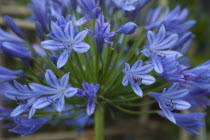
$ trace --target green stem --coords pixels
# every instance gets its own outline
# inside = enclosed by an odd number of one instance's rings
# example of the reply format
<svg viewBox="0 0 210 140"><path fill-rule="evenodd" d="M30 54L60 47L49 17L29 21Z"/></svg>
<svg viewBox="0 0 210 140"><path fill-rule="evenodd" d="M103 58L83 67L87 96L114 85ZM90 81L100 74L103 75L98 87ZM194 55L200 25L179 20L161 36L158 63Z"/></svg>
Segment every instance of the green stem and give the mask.
<svg viewBox="0 0 210 140"><path fill-rule="evenodd" d="M95 115L95 119L94 117L95 121L95 129L94 127L95 131L95 140L104 140L104 105L99 106L101 107L96 108Z"/></svg>

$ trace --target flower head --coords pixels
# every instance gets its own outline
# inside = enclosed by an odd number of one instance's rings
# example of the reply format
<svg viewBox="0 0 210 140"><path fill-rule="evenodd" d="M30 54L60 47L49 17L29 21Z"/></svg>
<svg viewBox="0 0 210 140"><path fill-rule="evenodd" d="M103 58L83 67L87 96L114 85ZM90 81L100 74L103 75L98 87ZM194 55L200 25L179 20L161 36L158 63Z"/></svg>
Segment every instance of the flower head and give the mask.
<svg viewBox="0 0 210 140"><path fill-rule="evenodd" d="M142 67L143 62L140 60L138 60L130 69L130 65L127 63L125 63L125 68L123 69L123 73L125 74L122 82L123 86L127 86L129 82L130 83L133 90L138 96L142 97L143 95L143 93L140 87L138 86L142 84L147 85L153 84L155 82L155 78L153 76L146 74L153 70L153 66L150 64L143 66Z"/></svg>

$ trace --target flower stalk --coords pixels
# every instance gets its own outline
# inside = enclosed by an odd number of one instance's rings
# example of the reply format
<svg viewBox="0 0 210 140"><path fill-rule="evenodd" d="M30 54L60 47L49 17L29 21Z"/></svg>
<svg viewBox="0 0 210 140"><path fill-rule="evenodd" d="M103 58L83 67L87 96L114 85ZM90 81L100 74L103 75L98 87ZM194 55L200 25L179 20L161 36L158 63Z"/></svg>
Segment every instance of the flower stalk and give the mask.
<svg viewBox="0 0 210 140"><path fill-rule="evenodd" d="M105 108L104 104L101 104L100 107L97 107L94 114L95 124L94 128L95 134L95 140L104 140L104 135L105 137L104 132L104 108Z"/></svg>

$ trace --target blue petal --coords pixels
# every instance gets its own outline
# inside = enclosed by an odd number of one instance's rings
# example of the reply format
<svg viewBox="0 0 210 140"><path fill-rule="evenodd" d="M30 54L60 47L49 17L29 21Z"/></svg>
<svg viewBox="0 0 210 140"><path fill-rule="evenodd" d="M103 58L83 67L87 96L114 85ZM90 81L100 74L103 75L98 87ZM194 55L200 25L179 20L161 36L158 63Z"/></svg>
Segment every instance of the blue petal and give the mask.
<svg viewBox="0 0 210 140"><path fill-rule="evenodd" d="M57 41L51 40L47 40L42 42L41 41L41 46L46 49L49 50L59 50L64 49L64 47L63 43Z"/></svg>
<svg viewBox="0 0 210 140"><path fill-rule="evenodd" d="M151 72L153 69L154 68L152 64L146 64L148 65L143 66L138 70L140 74L145 74Z"/></svg>
<svg viewBox="0 0 210 140"><path fill-rule="evenodd" d="M72 87L68 87L66 90L65 96L67 97L65 98L69 98L73 96L77 93L77 89Z"/></svg>
<svg viewBox="0 0 210 140"><path fill-rule="evenodd" d="M33 108L37 109L41 109L46 107L50 105L52 103L48 97L43 97L41 98L34 102L34 103L32 107Z"/></svg>
<svg viewBox="0 0 210 140"><path fill-rule="evenodd" d="M155 32L149 31L147 33L147 37L149 45L150 45L155 41L155 37L156 37L154 33Z"/></svg>
<svg viewBox="0 0 210 140"><path fill-rule="evenodd" d="M138 96L143 97L143 93L140 87L138 86L140 85L131 85L133 90Z"/></svg>
<svg viewBox="0 0 210 140"><path fill-rule="evenodd" d="M57 91L53 88L52 88L42 85L34 83L30 83L29 86L33 91L39 94L50 95L51 94L55 94L56 92Z"/></svg>
<svg viewBox="0 0 210 140"><path fill-rule="evenodd" d="M80 32L75 36L74 41L75 43L79 43L83 41L86 36L88 32L85 30Z"/></svg>
<svg viewBox="0 0 210 140"><path fill-rule="evenodd" d="M143 62L141 61L143 60L139 60L136 62L135 63L131 68L131 70L135 70L141 67L142 67Z"/></svg>
<svg viewBox="0 0 210 140"><path fill-rule="evenodd" d="M161 108L163 112L166 117L167 118L172 122L176 124L176 121L173 115L165 105L164 103L160 102L159 101L160 108Z"/></svg>
<svg viewBox="0 0 210 140"><path fill-rule="evenodd" d="M157 58L159 57L153 54L152 56L152 60L154 67L155 71L158 73L163 73L164 70L163 69L162 63L161 62L159 58Z"/></svg>
<svg viewBox="0 0 210 140"><path fill-rule="evenodd" d="M7 15L5 17L4 15L4 20L5 20L8 27L16 34L20 37L23 38L25 37L24 34L14 21L12 18Z"/></svg>
<svg viewBox="0 0 210 140"><path fill-rule="evenodd" d="M122 86L127 86L128 84L128 76L126 74L123 78L122 84L124 85Z"/></svg>
<svg viewBox="0 0 210 140"><path fill-rule="evenodd" d="M56 87L60 87L58 80L56 76L52 70L48 69L47 70L45 74L45 79L48 84L49 85L56 88Z"/></svg>
<svg viewBox="0 0 210 140"><path fill-rule="evenodd" d="M178 58L184 55L182 55L182 54L176 51L171 50L168 50L164 51L157 51L157 54L159 54L164 57L173 57Z"/></svg>
<svg viewBox="0 0 210 140"><path fill-rule="evenodd" d="M178 35L177 34L173 34L171 35L160 43L154 46L153 47L153 48L157 48L158 50L167 49L168 49L174 46L176 43L178 39Z"/></svg>
<svg viewBox="0 0 210 140"><path fill-rule="evenodd" d="M58 112L61 112L63 110L65 103L64 96L61 96L59 99L57 106L57 108L56 108Z"/></svg>
<svg viewBox="0 0 210 140"><path fill-rule="evenodd" d="M74 36L74 27L72 21L69 21L66 25L64 30L65 34L68 39L69 40L73 40Z"/></svg>
<svg viewBox="0 0 210 140"><path fill-rule="evenodd" d="M28 118L32 118L33 114L34 115L36 111L36 109L32 107L30 110L28 117Z"/></svg>
<svg viewBox="0 0 210 140"><path fill-rule="evenodd" d="M174 104L174 109L179 110L186 110L190 108L191 107L190 103L186 102L188 101L180 100L173 100L173 102L175 105Z"/></svg>
<svg viewBox="0 0 210 140"><path fill-rule="evenodd" d="M82 17L82 18L77 21L76 21L75 25L78 26L80 26L84 24L90 20L90 17Z"/></svg>
<svg viewBox="0 0 210 140"><path fill-rule="evenodd" d="M95 103L94 98L89 98L91 99L88 99L86 111L89 116L94 113L95 107Z"/></svg>
<svg viewBox="0 0 210 140"><path fill-rule="evenodd" d="M57 64L57 68L60 68L64 66L68 60L69 56L68 52L65 50L60 56L58 59Z"/></svg>
<svg viewBox="0 0 210 140"><path fill-rule="evenodd" d="M10 116L13 117L17 116L21 114L25 111L26 111L27 108L23 107L25 106L20 105L18 106L11 112Z"/></svg>
<svg viewBox="0 0 210 140"><path fill-rule="evenodd" d="M69 76L70 72L68 73L67 73L61 78L60 83L61 87L67 87L69 83Z"/></svg>
<svg viewBox="0 0 210 140"><path fill-rule="evenodd" d="M123 26L119 28L118 32L124 34L132 34L136 31L137 25L136 24L132 22L129 22L123 25Z"/></svg>
<svg viewBox="0 0 210 140"><path fill-rule="evenodd" d="M140 76L142 79L142 84L146 85L150 85L153 84L156 80L153 76L149 75L140 75Z"/></svg>
<svg viewBox="0 0 210 140"><path fill-rule="evenodd" d="M78 53L82 53L87 52L90 48L89 44L88 44L84 42L80 42L80 43L74 45L73 47L74 51Z"/></svg>
<svg viewBox="0 0 210 140"><path fill-rule="evenodd" d="M51 27L52 31L57 38L62 41L67 41L68 40L64 33L61 29L56 23L52 22L51 23Z"/></svg>

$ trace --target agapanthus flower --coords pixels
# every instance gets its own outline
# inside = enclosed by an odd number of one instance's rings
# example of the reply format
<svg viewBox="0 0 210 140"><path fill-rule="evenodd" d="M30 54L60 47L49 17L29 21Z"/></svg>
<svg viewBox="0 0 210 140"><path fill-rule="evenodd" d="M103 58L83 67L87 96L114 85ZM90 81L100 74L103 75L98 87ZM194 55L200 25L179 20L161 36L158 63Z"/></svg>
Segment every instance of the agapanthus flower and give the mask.
<svg viewBox="0 0 210 140"><path fill-rule="evenodd" d="M148 30L150 30L156 28L156 29L160 27L163 23L168 33L174 34L172 33L182 34L189 30L192 26L194 26L196 22L194 20L184 21L187 19L188 13L189 12L188 9L184 9L182 10L180 6L178 6L171 11L170 10L167 6L165 13L165 14L162 15L162 7L158 7L155 9L150 10L150 11L147 17L146 27L144 27Z"/></svg>
<svg viewBox="0 0 210 140"><path fill-rule="evenodd" d="M188 113L184 114L180 113L172 113L173 117L174 116L176 123L174 123L188 133L188 134L193 135L199 135L199 132L197 130L201 128L206 124L200 120L207 114L205 113ZM161 116L166 117L164 113L162 112L160 112Z"/></svg>
<svg viewBox="0 0 210 140"><path fill-rule="evenodd" d="M2 66L0 66L0 83L5 82L9 82L7 81L13 80L17 78L17 75L19 75L23 72L20 70L11 70Z"/></svg>
<svg viewBox="0 0 210 140"><path fill-rule="evenodd" d="M76 95L76 96L81 98L85 98L89 99L87 101L87 106L86 111L89 116L94 113L95 109L95 98L100 86L99 84L93 85L95 84L90 84L86 82L84 82L82 83L83 89L84 90L79 89Z"/></svg>
<svg viewBox="0 0 210 140"><path fill-rule="evenodd" d="M63 110L65 103L65 97L68 98L69 98L75 95L77 91L77 89L70 86L69 83L69 73L66 73L59 81L57 78L53 71L52 71L48 69L46 72L45 77L45 79L48 85L52 87L49 87L35 83L29 84L30 87L34 92L39 93L46 96L40 98L34 102L30 113L30 117L35 113L36 109L41 109L46 107L54 103L57 103L57 111L61 112Z"/></svg>
<svg viewBox="0 0 210 140"><path fill-rule="evenodd" d="M150 92L150 94L149 95L157 100L160 108L161 108L163 113L171 122L176 123L176 120L171 111L176 110L186 110L190 108L192 106L186 101L182 99L191 91L187 89L180 89L179 85L178 83L174 83L167 91L165 87L162 93Z"/></svg>
<svg viewBox="0 0 210 140"><path fill-rule="evenodd" d="M16 126L8 131L19 134L22 136L25 136L35 132L39 129L50 120L51 120L51 117L45 117L33 119L30 119L26 117L20 116L16 116L18 117L14 117L14 121L16 124Z"/></svg>
<svg viewBox="0 0 210 140"><path fill-rule="evenodd" d="M117 8L120 8L126 11L131 11L135 10L135 4L136 4L138 0L112 0L115 4Z"/></svg>
<svg viewBox="0 0 210 140"><path fill-rule="evenodd" d="M153 66L150 64L143 66L142 67L143 63L142 60L138 60L130 69L130 65L127 63L125 63L125 68L123 70L124 75L123 80L122 82L123 86L127 86L129 82L133 90L138 96L142 97L143 95L143 93L140 87L138 87L142 84L146 85L150 85L154 83L156 81L154 77L150 75L146 74L153 70Z"/></svg>
<svg viewBox="0 0 210 140"><path fill-rule="evenodd" d="M156 35L153 31L148 31L147 35L148 43L142 52L146 57L151 57L154 68L156 72L161 73L164 71L161 61L161 59L168 57L173 57L177 58L182 56L182 54L176 51L171 50L167 50L170 49L176 43L178 39L178 35L177 34L173 34L167 37L167 33L163 24Z"/></svg>
<svg viewBox="0 0 210 140"><path fill-rule="evenodd" d="M62 50L61 54L57 62L57 67L60 68L65 65L68 60L69 56L70 57L72 50L73 50L78 53L83 53L88 51L90 47L87 43L81 41L86 37L87 33L87 31L85 30L80 32L76 34L72 21L65 22L67 21L62 17L63 18L57 19L59 20L55 23L56 22L51 22L51 26L52 32L48 35L54 39L55 40L48 40L44 41L41 43L42 47L48 50L53 50L55 51Z"/></svg>
<svg viewBox="0 0 210 140"><path fill-rule="evenodd" d="M101 10L99 6L99 2L97 2L97 4L95 0L78 0L79 4L81 5L84 10L85 8L85 13L84 17L83 17L76 22L76 25L79 26L80 26L85 23L91 19L97 19L100 14L100 10Z"/></svg>
<svg viewBox="0 0 210 140"><path fill-rule="evenodd" d="M31 91L27 86L28 85L22 85L16 81L14 81L14 85L16 89L8 89L5 94L7 95L5 96L11 99L16 100L16 101L18 105L11 113L10 116L13 117L17 116L25 112L30 107L31 107L36 100L41 97L42 94Z"/></svg>
<svg viewBox="0 0 210 140"><path fill-rule="evenodd" d="M96 39L97 48L100 55L103 51L103 47L104 43L111 45L113 44L113 42L108 40L113 37L116 33L115 31L110 32L110 25L109 23L105 23L105 19L103 14L100 14L97 20L96 19L95 28L95 33L92 31L88 29L86 29L90 35Z"/></svg>

